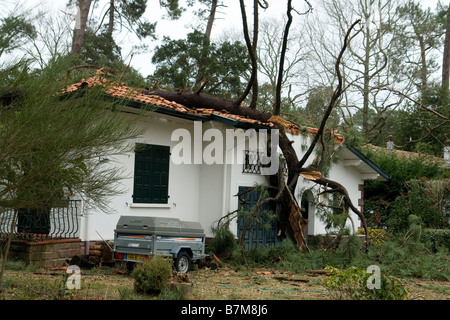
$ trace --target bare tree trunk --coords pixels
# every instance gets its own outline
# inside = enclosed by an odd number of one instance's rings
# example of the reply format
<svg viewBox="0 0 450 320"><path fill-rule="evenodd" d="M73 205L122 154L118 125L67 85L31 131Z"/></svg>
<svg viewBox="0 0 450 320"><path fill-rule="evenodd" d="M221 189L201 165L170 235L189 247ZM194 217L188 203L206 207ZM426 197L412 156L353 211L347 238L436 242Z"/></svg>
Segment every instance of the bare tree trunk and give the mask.
<svg viewBox="0 0 450 320"><path fill-rule="evenodd" d="M287 12L288 20L286 24L283 37L282 48L280 58L280 64L278 74L278 78L276 88L275 106L274 111L274 115L280 115L281 107L281 90L283 78L284 66L285 55L287 48L288 37L290 26L292 22L292 13L291 15L292 7L292 0L288 0Z"/></svg>
<svg viewBox="0 0 450 320"><path fill-rule="evenodd" d="M218 0L213 0L211 4L210 13L206 29L205 34L208 40L208 46L209 44L211 34L216 11L218 4ZM200 59L198 67L197 76L196 74L194 88L198 88L201 85L205 78L205 66L201 61L203 60L203 56L201 56Z"/></svg>
<svg viewBox="0 0 450 320"><path fill-rule="evenodd" d="M427 63L426 56L426 46L424 42L423 36L418 35L419 42L420 46L421 58L421 66L422 64L421 73L421 87L420 89L423 94L428 88L428 83L427 79L428 73ZM447 89L448 87L448 81L447 83ZM448 73L447 75L447 80L448 78ZM445 67L443 64L443 68Z"/></svg>
<svg viewBox="0 0 450 320"><path fill-rule="evenodd" d="M239 115L264 122L268 120L271 115L265 112L250 108L243 108L235 101L219 98L205 94L185 91L180 92L176 92L161 90L153 90L149 91L143 91L144 94L160 96L170 101L176 102L190 108L209 108L220 111L223 110L227 111L233 114Z"/></svg>
<svg viewBox="0 0 450 320"><path fill-rule="evenodd" d="M109 16L108 29L108 34L112 35L114 27L114 20L115 6L114 1L116 0L110 0Z"/></svg>
<svg viewBox="0 0 450 320"><path fill-rule="evenodd" d="M79 0L78 4L79 10L76 18L76 22L73 34L72 51L73 54L76 54L80 52L83 43L85 31L87 24L88 17L92 0Z"/></svg>
<svg viewBox="0 0 450 320"><path fill-rule="evenodd" d="M364 67L363 80L363 101L362 124L362 128L363 136L367 139L369 139L369 111L370 89L370 84L371 76L370 74L371 70L370 64L371 50L370 25L369 19L366 19L366 30L365 45L364 64L363 69Z"/></svg>
<svg viewBox="0 0 450 320"><path fill-rule="evenodd" d="M245 7L244 0L240 0L240 6L243 24L243 31L246 45L250 56L252 67L251 75L246 88L240 97L236 100L236 104L240 105L245 99L248 95L252 89L254 85L257 80L257 67L256 50L253 48L256 48L256 44L253 44L251 40L250 40L248 28L246 12ZM253 98L250 107L255 110L256 107L256 98ZM259 5L259 0L254 0L254 4L256 12ZM257 38L257 33L258 31L256 27L254 29L254 34L253 39ZM257 14L254 19L257 21Z"/></svg>
<svg viewBox="0 0 450 320"><path fill-rule="evenodd" d="M210 13L208 20L206 29L205 34L209 40L211 35L211 34L216 11L218 4L218 0L212 0L211 6Z"/></svg>
<svg viewBox="0 0 450 320"><path fill-rule="evenodd" d="M450 8L449 6L447 13L446 30L444 46L443 62L442 67L442 88L447 91L449 90L450 66Z"/></svg>
<svg viewBox="0 0 450 320"><path fill-rule="evenodd" d="M254 60L253 62L252 60L252 65L256 70L254 79L252 87L252 99L250 103L250 107L252 108L256 108L257 106L259 86L258 83L257 68L258 70L257 61L257 48L258 44L259 24L259 8L260 4L259 0L254 0L254 24L252 49Z"/></svg>

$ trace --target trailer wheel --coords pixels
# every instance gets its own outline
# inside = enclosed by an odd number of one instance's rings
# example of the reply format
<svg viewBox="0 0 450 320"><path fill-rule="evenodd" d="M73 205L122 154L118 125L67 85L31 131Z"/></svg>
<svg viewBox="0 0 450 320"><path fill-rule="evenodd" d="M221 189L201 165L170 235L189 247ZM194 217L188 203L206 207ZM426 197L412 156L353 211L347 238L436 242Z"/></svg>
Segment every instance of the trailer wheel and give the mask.
<svg viewBox="0 0 450 320"><path fill-rule="evenodd" d="M191 265L191 258L189 254L185 251L182 251L178 253L175 263L175 267L178 272L185 273L189 272Z"/></svg>

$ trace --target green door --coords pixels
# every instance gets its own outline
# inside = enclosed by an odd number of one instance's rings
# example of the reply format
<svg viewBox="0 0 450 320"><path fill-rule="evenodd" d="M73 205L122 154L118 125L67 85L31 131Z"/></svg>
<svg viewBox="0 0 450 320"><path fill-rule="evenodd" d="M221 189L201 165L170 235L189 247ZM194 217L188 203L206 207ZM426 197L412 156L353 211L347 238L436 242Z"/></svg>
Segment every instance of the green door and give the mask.
<svg viewBox="0 0 450 320"><path fill-rule="evenodd" d="M265 211L272 211L270 205L266 203L261 210L260 221L253 221L249 228L247 229L244 243L246 250L254 249L266 246L274 246L277 242L277 222L275 218L269 218L262 213ZM239 200L239 208L242 204L244 212L250 212L251 208L256 205L260 194L259 190L254 190L243 195ZM246 217L240 217L237 222L237 236L240 238L245 225L247 221ZM243 187L239 187L239 193L246 190L250 187Z"/></svg>

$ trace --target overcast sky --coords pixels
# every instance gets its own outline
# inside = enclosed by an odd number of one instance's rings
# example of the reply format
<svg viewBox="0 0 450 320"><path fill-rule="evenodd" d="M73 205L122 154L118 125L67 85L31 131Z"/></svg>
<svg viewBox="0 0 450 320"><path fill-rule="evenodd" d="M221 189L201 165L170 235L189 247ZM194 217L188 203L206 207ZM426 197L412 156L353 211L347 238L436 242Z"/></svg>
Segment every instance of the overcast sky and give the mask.
<svg viewBox="0 0 450 320"><path fill-rule="evenodd" d="M158 6L151 3L156 3L156 1L150 1L144 17L151 21L158 21L156 29L156 33L161 40L163 36L168 36L173 39L185 38L186 34L193 30L188 26L193 23L195 18L191 13L192 9L188 9L179 20L173 21L160 18L166 13ZM56 15L65 13L73 15L72 30L75 23L75 17L77 10L75 7L67 8L67 0L0 0L0 2L8 9L3 11L0 16L4 16L7 12L30 9L36 9L45 12L50 12ZM242 35L242 26L240 9L238 0L226 0L227 7L218 9L213 27L212 38L218 38L223 37L224 33L235 32ZM160 42L145 38L144 43L148 45L148 52L133 55L132 64L141 74L145 76L153 72L154 68L151 64L152 49ZM129 56L133 45L139 44L136 37L125 32L119 35L115 35L116 42L122 47L122 54L125 59ZM285 16L285 2L282 7L280 0L269 0L270 7L267 11L260 10L260 17L274 16L280 18ZM109 0L100 0L100 4L95 13L100 16L102 11L106 10ZM249 25L251 25L252 13L251 2L247 1L249 4L247 10ZM301 10L305 5L304 1L299 2L298 6Z"/></svg>
<svg viewBox="0 0 450 320"><path fill-rule="evenodd" d="M145 17L150 21L159 21L156 29L156 33L161 40L163 36L168 36L173 39L185 38L185 35L192 30L189 26L193 21L194 18L190 11L184 13L181 19L177 21L171 21L160 18L166 12L155 5L157 0L149 1ZM75 23L75 15L77 11L75 7L69 8L66 7L67 0L0 0L1 5L9 10L2 10L1 16L11 11L23 10L27 8L34 8L57 15L65 13L73 15L72 30ZM213 27L212 38L221 38L225 33L235 32L242 35L242 25L240 9L238 0L226 0L228 8L220 8L216 14L216 19ZM154 68L151 64L152 49L160 42L147 39L143 42L148 45L149 51L139 54L134 54L131 65L135 68L144 76L152 73ZM260 9L260 19L269 16L279 18L284 18L286 9L286 1L274 0L268 0L269 8L265 11ZM137 38L127 33L116 35L116 40L122 49L122 55L126 60L132 49L132 46L138 44ZM306 2L302 0L295 0L292 5L299 11L303 11L306 7ZM98 15L108 7L109 0L100 0L100 4L96 12ZM252 10L251 5L252 1L246 1L248 3L247 13L249 26L252 22ZM438 0L423 0L423 6L430 6L433 10ZM308 0L314 6L316 0ZM293 19L298 21L298 16Z"/></svg>

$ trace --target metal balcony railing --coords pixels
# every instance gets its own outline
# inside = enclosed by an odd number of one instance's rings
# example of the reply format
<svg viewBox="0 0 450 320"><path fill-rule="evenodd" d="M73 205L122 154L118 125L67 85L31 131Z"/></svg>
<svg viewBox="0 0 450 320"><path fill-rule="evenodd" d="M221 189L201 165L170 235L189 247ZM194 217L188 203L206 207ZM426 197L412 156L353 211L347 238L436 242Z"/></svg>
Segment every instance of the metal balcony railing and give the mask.
<svg viewBox="0 0 450 320"><path fill-rule="evenodd" d="M17 216L13 234L14 239L30 241L37 241L53 239L67 239L79 237L80 215L80 210L81 200L69 200L64 202L61 206L45 211L39 211L31 209L27 210L19 210ZM13 209L4 209L0 208L0 238L5 238L9 235L14 215Z"/></svg>
<svg viewBox="0 0 450 320"><path fill-rule="evenodd" d="M261 172L261 160L260 162L261 153L257 151L253 151L245 150L244 152L244 156L243 173L249 173L260 174Z"/></svg>
<svg viewBox="0 0 450 320"><path fill-rule="evenodd" d="M261 168L265 167L270 166L270 164L266 165L262 164L261 160L263 156L263 153L259 151L254 151L244 150L244 156L243 173L248 173L261 174ZM286 161L283 155L280 155L279 160L280 169L283 174L287 177L288 170Z"/></svg>

